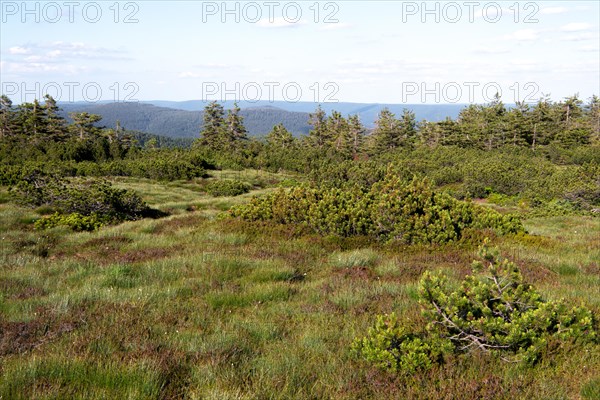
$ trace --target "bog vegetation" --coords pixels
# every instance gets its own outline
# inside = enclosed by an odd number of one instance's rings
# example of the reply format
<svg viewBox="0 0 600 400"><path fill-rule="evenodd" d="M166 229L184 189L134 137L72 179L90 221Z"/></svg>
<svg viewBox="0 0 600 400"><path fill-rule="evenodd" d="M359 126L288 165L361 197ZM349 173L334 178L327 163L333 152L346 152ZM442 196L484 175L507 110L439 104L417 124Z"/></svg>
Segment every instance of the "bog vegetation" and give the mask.
<svg viewBox="0 0 600 400"><path fill-rule="evenodd" d="M489 104L465 106L457 119L438 122L417 121L408 109L399 117L383 109L374 129L366 129L357 116L327 115L319 108L310 116L310 134L297 139L281 123L260 138L249 138L238 106L226 111L217 102L207 105L198 139L189 146L101 125L98 115L73 113L69 122L61 118L54 98L15 105L2 95L0 109L0 398L296 398L449 398L579 398L600 398L599 294L600 276L600 98L583 101L575 96L556 102L544 97L535 104L506 107L498 97Z"/></svg>

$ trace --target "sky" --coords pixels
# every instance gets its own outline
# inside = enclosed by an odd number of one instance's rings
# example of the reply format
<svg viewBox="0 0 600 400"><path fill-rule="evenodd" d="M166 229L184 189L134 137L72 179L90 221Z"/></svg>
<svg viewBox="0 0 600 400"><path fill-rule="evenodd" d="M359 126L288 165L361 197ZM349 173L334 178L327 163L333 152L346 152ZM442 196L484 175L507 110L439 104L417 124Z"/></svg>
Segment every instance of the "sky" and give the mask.
<svg viewBox="0 0 600 400"><path fill-rule="evenodd" d="M600 3L596 1L416 1L108 1L10 1L0 0L0 90L16 103L43 97L47 92L60 101L111 101L190 100L285 101L429 104L442 103L486 103L498 92L505 103L533 102L545 95L556 101L577 93L584 100L600 93Z"/></svg>

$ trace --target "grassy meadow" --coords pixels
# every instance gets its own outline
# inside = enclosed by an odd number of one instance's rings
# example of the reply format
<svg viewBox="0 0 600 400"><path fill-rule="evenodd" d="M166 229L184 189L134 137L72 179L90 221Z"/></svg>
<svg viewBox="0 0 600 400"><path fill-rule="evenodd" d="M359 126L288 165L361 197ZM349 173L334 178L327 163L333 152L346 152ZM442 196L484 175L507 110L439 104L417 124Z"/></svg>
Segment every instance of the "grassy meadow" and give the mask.
<svg viewBox="0 0 600 400"><path fill-rule="evenodd" d="M443 270L457 281L468 274L482 236L444 246L385 245L360 238L344 239L308 234L292 227L219 218L221 212L294 177L254 171L216 171L212 179L235 178L249 182L255 189L241 196L215 198L203 193L204 179L166 183L143 179L113 178L114 186L136 190L150 206L169 213L169 217L128 222L91 232L74 232L64 228L34 231L32 222L41 216L34 210L14 206L5 187L0 189L0 399L523 399L600 399L600 346L559 344L549 347L550 354L533 368L498 361L483 355L457 358L421 374L406 376L388 374L350 356L349 347L355 337L364 336L378 314L394 312L416 324L424 323L417 301L417 283L424 270ZM584 216L532 218L523 222L530 234L500 237L489 235L502 254L519 264L525 277L549 299L565 298L572 304L584 303L600 316L600 219Z"/></svg>

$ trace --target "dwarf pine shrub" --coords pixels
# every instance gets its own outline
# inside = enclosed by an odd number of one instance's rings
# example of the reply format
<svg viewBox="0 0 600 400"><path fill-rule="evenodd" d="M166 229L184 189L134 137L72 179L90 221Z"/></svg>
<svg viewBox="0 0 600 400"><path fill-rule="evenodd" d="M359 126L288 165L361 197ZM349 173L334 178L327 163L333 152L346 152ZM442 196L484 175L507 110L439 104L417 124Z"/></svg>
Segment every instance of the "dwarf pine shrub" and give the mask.
<svg viewBox="0 0 600 400"><path fill-rule="evenodd" d="M222 197L227 196L231 197L236 196L243 194L248 193L250 189L248 185L243 182L236 180L215 180L206 185L205 189L207 193L214 197Z"/></svg>
<svg viewBox="0 0 600 400"><path fill-rule="evenodd" d="M40 219L36 227L42 228L60 225L69 226L76 230L93 230L106 223L116 223L128 220L136 220L150 215L151 210L145 202L133 191L115 188L107 181L94 179L90 180L69 180L36 172L23 177L10 191L13 197L21 205L32 207L38 207L42 206L55 211L54 215Z"/></svg>
<svg viewBox="0 0 600 400"><path fill-rule="evenodd" d="M416 369L425 369L442 360L444 354L482 352L497 356L503 360L531 365L539 360L550 342L577 341L597 341L593 313L585 306L570 306L563 300L550 301L545 299L533 286L526 282L515 264L499 257L496 251L490 250L485 245L480 248L481 261L475 261L473 265L474 274L466 277L459 288L453 291L448 289L446 276L425 272L419 284L419 301L428 324L419 332L412 332L393 315L379 316L365 338L357 338L352 345L352 352L357 356L381 368L394 372L412 372Z"/></svg>
<svg viewBox="0 0 600 400"><path fill-rule="evenodd" d="M247 204L235 207L229 211L229 215L250 221L267 220L283 224L301 224L317 233L345 237L359 235L371 236L385 241L394 240L410 244L419 243L445 243L459 240L465 228L492 229L500 234L517 233L525 230L517 217L501 214L493 210L477 206L471 203L457 200L447 194L434 191L428 181L415 179L408 183L402 179L389 174L385 180L377 183L367 190L355 186L348 188L312 188L305 186L298 186L286 190L282 188L268 195L258 198L254 198Z"/></svg>

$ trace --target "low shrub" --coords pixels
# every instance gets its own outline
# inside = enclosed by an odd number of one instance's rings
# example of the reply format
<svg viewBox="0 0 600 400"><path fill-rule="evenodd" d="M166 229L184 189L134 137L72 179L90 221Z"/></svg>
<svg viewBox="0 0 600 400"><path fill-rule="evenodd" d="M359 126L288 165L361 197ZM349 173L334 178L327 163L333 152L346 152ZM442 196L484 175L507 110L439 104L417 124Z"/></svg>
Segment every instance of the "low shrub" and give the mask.
<svg viewBox="0 0 600 400"><path fill-rule="evenodd" d="M15 186L10 189L12 195L22 206L50 208L57 212L49 218L42 218L38 224L39 227L65 225L84 230L91 227L95 229L104 223L116 223L128 220L134 220L157 214L136 193L128 190L114 188L109 182L101 180L68 180L35 172L26 176Z"/></svg>
<svg viewBox="0 0 600 400"><path fill-rule="evenodd" d="M361 358L381 369L396 373L406 373L411 374L420 370L426 370L443 360L443 356L452 350L451 343L447 340L441 340L434 344L424 333L412 332L399 321L395 313L377 316L375 324L369 329L366 337L357 339L352 343L351 350L354 356Z"/></svg>
<svg viewBox="0 0 600 400"><path fill-rule="evenodd" d="M45 216L36 221L34 225L36 229L46 229L61 226L65 226L70 228L75 231L93 231L103 226L107 222L96 213L86 216L78 213L62 214L57 212L49 216Z"/></svg>
<svg viewBox="0 0 600 400"><path fill-rule="evenodd" d="M248 185L243 182L236 180L215 180L206 185L205 188L206 192L215 197L223 197L227 196L230 197L237 196L243 194L248 193L250 189Z"/></svg>
<svg viewBox="0 0 600 400"><path fill-rule="evenodd" d="M356 186L347 189L335 188L312 188L300 186L286 190L282 188L266 196L252 199L248 204L232 208L229 212L230 216L250 221L267 220L283 224L297 224L302 225L317 233L344 237L360 235L373 237L386 241L395 240L406 243L444 243L459 240L465 228L492 229L501 234L524 232L522 224L515 216L500 214L496 211L457 200L447 194L435 192L427 181L414 179L409 183L391 173L384 180L376 183L367 191Z"/></svg>
<svg viewBox="0 0 600 400"><path fill-rule="evenodd" d="M525 282L517 266L505 259L501 259L496 252L483 245L480 250L481 261L475 261L473 265L474 274L466 277L459 288L453 291L448 289L445 276L428 272L424 273L419 285L419 301L428 324L421 331L413 332L393 316L379 316L365 338L357 338L352 345L352 352L357 356L391 372L412 372L416 369L425 369L442 360L445 354L479 352L495 355L504 360L532 365L538 361L551 342L578 341L588 342L597 340L592 311L583 306L568 306L564 300L552 301L545 300L529 283Z"/></svg>

